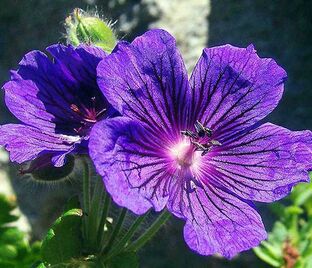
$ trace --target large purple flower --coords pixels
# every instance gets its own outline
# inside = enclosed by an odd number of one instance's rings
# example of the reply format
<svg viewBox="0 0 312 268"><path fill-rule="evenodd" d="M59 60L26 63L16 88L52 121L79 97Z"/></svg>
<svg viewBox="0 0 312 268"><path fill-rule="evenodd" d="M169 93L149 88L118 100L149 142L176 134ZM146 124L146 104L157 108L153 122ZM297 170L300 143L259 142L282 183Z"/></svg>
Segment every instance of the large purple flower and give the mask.
<svg viewBox="0 0 312 268"><path fill-rule="evenodd" d="M102 49L91 46L83 45L76 48L57 44L46 48L53 58L51 59L45 54L39 51L33 51L26 54L20 63L18 70L11 72L11 80L4 85L5 93L5 101L8 108L22 123L2 125L0 129L0 145L4 145L9 152L11 160L20 163L40 157L49 157L55 166L64 165L65 155L71 152L82 153L87 152L87 143L91 127L101 118L109 117L112 110L97 85L96 78L96 66L107 55Z"/></svg>
<svg viewBox="0 0 312 268"><path fill-rule="evenodd" d="M293 185L302 181L308 181L308 172L312 167L312 155L311 150L312 136L310 131L293 132L281 127L268 123L262 125L258 122L271 112L277 105L282 95L286 73L273 59L259 59L253 46L238 48L228 45L205 49L189 80L181 57L176 47L174 38L162 30L151 30L131 43L121 42L112 53L98 65L98 83L110 103L124 116L119 118L110 119L96 124L91 133L89 150L98 172L102 175L107 189L118 204L127 207L139 215L153 206L156 211L166 208L176 216L185 220L184 237L190 248L203 255L218 253L230 258L239 252L258 245L266 236L262 221L254 206L253 201L270 202L280 199L289 193Z"/></svg>

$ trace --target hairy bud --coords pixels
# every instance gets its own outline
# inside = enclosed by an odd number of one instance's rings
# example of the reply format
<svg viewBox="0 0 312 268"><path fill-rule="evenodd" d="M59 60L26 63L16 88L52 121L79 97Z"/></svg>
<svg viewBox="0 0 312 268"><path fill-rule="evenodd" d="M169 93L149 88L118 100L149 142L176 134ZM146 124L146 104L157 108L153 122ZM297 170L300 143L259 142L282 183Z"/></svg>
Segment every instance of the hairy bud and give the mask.
<svg viewBox="0 0 312 268"><path fill-rule="evenodd" d="M79 45L81 43L90 43L100 47L107 52L111 52L115 46L117 39L111 27L111 24L101 19L96 15L92 15L80 9L75 9L71 15L67 17L65 21L65 25L67 33L67 42L75 46Z"/></svg>

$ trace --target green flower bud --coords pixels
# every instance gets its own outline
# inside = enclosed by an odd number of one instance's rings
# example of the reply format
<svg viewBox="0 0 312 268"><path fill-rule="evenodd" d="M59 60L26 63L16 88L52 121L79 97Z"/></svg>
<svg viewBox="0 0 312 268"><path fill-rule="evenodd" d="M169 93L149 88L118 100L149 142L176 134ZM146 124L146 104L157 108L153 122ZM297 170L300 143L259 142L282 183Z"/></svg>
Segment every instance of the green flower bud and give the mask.
<svg viewBox="0 0 312 268"><path fill-rule="evenodd" d="M90 43L100 47L107 52L111 52L115 46L117 39L111 27L110 23L106 22L101 19L96 15L91 15L84 11L80 9L75 9L71 15L67 17L65 21L65 25L67 33L67 42L77 47L81 43Z"/></svg>

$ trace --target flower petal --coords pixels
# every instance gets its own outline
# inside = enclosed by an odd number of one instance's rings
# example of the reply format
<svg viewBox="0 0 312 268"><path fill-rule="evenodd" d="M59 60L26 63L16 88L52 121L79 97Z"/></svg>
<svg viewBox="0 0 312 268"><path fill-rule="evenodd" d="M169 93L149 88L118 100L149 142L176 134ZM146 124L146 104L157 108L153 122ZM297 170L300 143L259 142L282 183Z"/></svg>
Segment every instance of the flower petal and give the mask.
<svg viewBox="0 0 312 268"><path fill-rule="evenodd" d="M111 55L107 56L99 65L97 69L98 77L98 83L104 94L112 105L122 114L145 123L154 128L161 128L165 131L172 131L175 125L185 127L186 108L189 91L189 87L187 79L187 73L181 56L177 49L174 38L164 30L152 30L135 39L131 44L124 42L119 43Z"/></svg>
<svg viewBox="0 0 312 268"><path fill-rule="evenodd" d="M20 63L18 71L12 71L11 81L7 82L3 87L5 90L5 98L6 104L11 112L24 123L50 132L55 130L58 133L73 135L73 129L81 127L81 118L72 110L71 105L86 101L91 101L91 97L104 98L97 86L96 79L96 67L104 54L92 54L96 48L85 50L81 47L74 49L70 46L54 45L47 49L56 57L56 61L52 62L45 54L39 51L33 51L26 54ZM87 103L83 103L87 107L91 106Z"/></svg>
<svg viewBox="0 0 312 268"><path fill-rule="evenodd" d="M309 179L308 172L312 170L312 131L291 131L282 127L267 123L259 127L237 136L233 135L232 138L222 145L219 152L214 156L210 158L206 157L205 165L210 168L214 167L215 171L212 175L210 171L210 178L220 184L246 199L264 202L271 202L279 199L289 194L292 186L300 182L307 182Z"/></svg>
<svg viewBox="0 0 312 268"><path fill-rule="evenodd" d="M168 210L177 216L186 220L186 224L184 228L184 238L189 247L200 254L205 255L210 255L218 253L227 258L231 258L241 251L247 250L257 245L266 238L266 233L263 224L259 215L250 203L235 196L224 190L208 185L201 187L197 187L193 192L188 192L182 187L180 183L177 183L174 190L170 194L168 205Z"/></svg>
<svg viewBox="0 0 312 268"><path fill-rule="evenodd" d="M79 82L87 86L96 87L96 70L97 66L101 59L105 58L107 55L102 49L94 46L86 45L81 45L75 49L73 46L66 46L59 44L48 46L47 50L53 57L55 59L55 63L69 76L74 80Z"/></svg>
<svg viewBox="0 0 312 268"><path fill-rule="evenodd" d="M160 210L166 205L167 197L163 187L166 182L166 178L163 171L165 160L160 159L157 152L160 146L160 142L156 139L149 141L152 134L138 123L128 118L119 117L99 122L93 128L91 132L89 144L89 152L97 170L103 177L105 185L116 203L129 209L138 214L142 214L151 207L152 203L156 211Z"/></svg>
<svg viewBox="0 0 312 268"><path fill-rule="evenodd" d="M273 59L267 58L260 58L252 45L245 48L239 48L228 45L217 47L204 49L203 53L196 66L192 74L190 81L193 96L190 115L190 119L193 123L197 119L216 132L214 137L218 138L248 127L254 124L267 115L276 107L283 93L283 84L287 77L286 73Z"/></svg>
<svg viewBox="0 0 312 268"><path fill-rule="evenodd" d="M29 160L33 160L37 157L42 153L52 153L53 157L52 161L55 166L63 166L65 159L65 155L71 152L75 148L75 144L79 143L79 137L73 137L62 135L47 133L45 133L40 130L33 127L15 124L8 124L0 126L0 145L5 146L6 150L10 151L10 159L15 162L22 163Z"/></svg>

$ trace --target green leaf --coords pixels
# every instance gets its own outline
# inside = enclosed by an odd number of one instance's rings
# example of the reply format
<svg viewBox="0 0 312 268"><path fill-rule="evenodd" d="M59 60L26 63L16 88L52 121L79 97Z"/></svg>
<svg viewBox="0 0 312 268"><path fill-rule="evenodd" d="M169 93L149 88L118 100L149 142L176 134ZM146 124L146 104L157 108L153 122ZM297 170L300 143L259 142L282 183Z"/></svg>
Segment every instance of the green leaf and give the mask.
<svg viewBox="0 0 312 268"><path fill-rule="evenodd" d="M124 252L122 253L117 255L111 259L108 260L106 264L107 266L107 268L125 268L123 267L132 268L138 268L139 266L138 258L136 253L132 252Z"/></svg>
<svg viewBox="0 0 312 268"><path fill-rule="evenodd" d="M13 259L17 257L18 253L18 252L15 246L11 245L0 245L0 260L4 259L5 260Z"/></svg>
<svg viewBox="0 0 312 268"><path fill-rule="evenodd" d="M56 221L52 227L48 232L42 244L41 253L44 262L51 264L59 264L81 255L82 245L81 227L82 219L82 213L80 209L71 209L64 214L59 218Z"/></svg>
<svg viewBox="0 0 312 268"><path fill-rule="evenodd" d="M0 267L11 268L16 268L15 264L7 261L1 261L0 259Z"/></svg>
<svg viewBox="0 0 312 268"><path fill-rule="evenodd" d="M294 206L288 206L285 211L286 214L297 215L302 214L304 212L303 209L297 206L293 205Z"/></svg>
<svg viewBox="0 0 312 268"><path fill-rule="evenodd" d="M31 267L32 268L46 268L45 264L42 262L38 262L34 263Z"/></svg>
<svg viewBox="0 0 312 268"><path fill-rule="evenodd" d="M281 222L279 221L275 222L275 223L271 232L269 235L269 239L268 239L270 242L279 243L281 244L282 243L286 240L288 236L288 232L286 226Z"/></svg>
<svg viewBox="0 0 312 268"><path fill-rule="evenodd" d="M307 257L309 258L303 258L305 259L301 260L302 264L302 267L305 268L310 268L311 266L312 260L312 256Z"/></svg>
<svg viewBox="0 0 312 268"><path fill-rule="evenodd" d="M281 261L272 257L267 249L263 247L255 247L257 248L253 248L254 253L262 260L270 265L274 267L281 267Z"/></svg>
<svg viewBox="0 0 312 268"><path fill-rule="evenodd" d="M12 210L15 209L16 205L11 201L9 201L7 197L5 195L1 194L0 195L0 226L5 224L8 223L16 221L18 218L17 216L11 215Z"/></svg>
<svg viewBox="0 0 312 268"><path fill-rule="evenodd" d="M24 240L25 236L25 234L15 227L0 227L0 240L1 244L4 243L11 243L15 244L19 242Z"/></svg>

